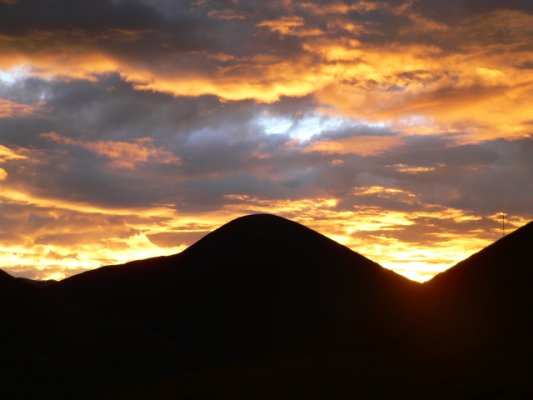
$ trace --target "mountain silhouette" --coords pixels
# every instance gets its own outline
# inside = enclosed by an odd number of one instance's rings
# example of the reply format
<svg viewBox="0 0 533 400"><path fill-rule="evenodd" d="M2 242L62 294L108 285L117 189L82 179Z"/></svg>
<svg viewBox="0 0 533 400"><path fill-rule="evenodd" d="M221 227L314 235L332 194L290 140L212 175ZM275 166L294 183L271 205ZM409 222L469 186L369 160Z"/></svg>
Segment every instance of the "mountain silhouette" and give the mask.
<svg viewBox="0 0 533 400"><path fill-rule="evenodd" d="M0 304L3 324L0 333L0 394L2 398L107 399L270 399L274 398L453 399L513 399L532 398L533 322L533 223L526 225L426 283L411 282L326 237L299 224L273 215L258 214L239 218L219 228L180 254L99 268L61 281L42 284L17 280L0 271Z"/></svg>
<svg viewBox="0 0 533 400"><path fill-rule="evenodd" d="M434 347L447 355L451 363L455 363L465 374L484 375L483 381L494 385L498 385L511 393L516 391L522 394L516 398L529 398L520 391L527 390L531 391L531 374L533 370L533 271L533 223L529 223L458 264L452 268L438 275L424 285L424 299L427 309L429 336L433 339Z"/></svg>
<svg viewBox="0 0 533 400"><path fill-rule="evenodd" d="M178 255L134 262L121 266L111 266L83 273L50 286L51 290L85 307L123 317L144 325L212 361L222 361L260 354L297 343L301 345L307 338L350 325L361 342L379 340L384 329L408 318L408 304L419 285L386 269L328 238L299 224L276 216L259 214L239 218L221 227Z"/></svg>
<svg viewBox="0 0 533 400"><path fill-rule="evenodd" d="M413 295L414 301L403 302L410 315L403 314L389 326L364 326L367 331L382 338L384 329L389 338L396 338L397 342L377 341L361 341L356 330L345 329L348 342L343 342L340 351L320 353L310 357L292 355L286 358L240 364L186 377L181 376L146 389L140 388L112 397L113 400L126 399L132 400L154 397L162 400L174 398L177 393L189 398L244 399L298 398L317 399L329 398L400 399L518 399L532 398L533 388L531 377L533 370L532 328L533 282L531 278L533 263L533 224L530 223L428 282L402 294ZM322 340L331 340L330 336L322 336ZM398 310L393 307L389 311L394 313Z"/></svg>
<svg viewBox="0 0 533 400"><path fill-rule="evenodd" d="M465 324L461 329L476 337L480 343L486 338L493 338L509 340L509 333L513 336L533 337L533 314L531 310L533 303L533 223L529 223L448 270L436 276L423 287L434 317L453 314L455 320ZM449 328L453 324L447 323Z"/></svg>

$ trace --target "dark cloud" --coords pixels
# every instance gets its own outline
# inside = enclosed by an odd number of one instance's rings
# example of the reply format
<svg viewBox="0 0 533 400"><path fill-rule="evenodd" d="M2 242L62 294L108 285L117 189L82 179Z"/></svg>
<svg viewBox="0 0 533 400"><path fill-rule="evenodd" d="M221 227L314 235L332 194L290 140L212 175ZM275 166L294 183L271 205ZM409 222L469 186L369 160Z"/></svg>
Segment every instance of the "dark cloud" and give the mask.
<svg viewBox="0 0 533 400"><path fill-rule="evenodd" d="M533 6L531 2L527 0L511 0L503 2L498 0L453 0L444 2L435 0L414 1L414 9L434 19L451 23L456 23L464 18L503 9L522 11L528 13L533 13Z"/></svg>
<svg viewBox="0 0 533 400"><path fill-rule="evenodd" d="M151 92L139 92L116 76L103 76L97 82L78 81L48 82L31 78L6 89L3 93L20 101L32 102L36 92L46 92L46 115L2 120L0 131L3 145L31 150L31 160L14 160L2 166L9 174L8 183L33 193L110 206L127 207L174 203L178 209L216 209L226 202L224 196L237 193L268 198L301 198L329 193L341 197L340 208L361 204L408 211L424 204L433 204L491 213L503 209L518 213L527 213L533 194L530 178L533 172L533 140L497 140L474 144L456 145L454 135L408 137L401 146L387 150L381 155L330 154L304 152L306 145L288 146L292 139L288 134L268 135L256 121L264 112L298 122L314 109L310 100L284 100L275 105L260 107L251 102L223 103L214 97L182 98ZM49 131L83 142L128 143L148 135L153 141L152 147L163 149L180 158L180 164L139 164L134 171L112 167L108 158L75 144L61 144L42 136ZM359 136L395 137L398 133L389 129L346 120L322 131L313 140L337 140ZM374 185L401 188L417 195L417 200L364 196L353 195L354 188ZM397 165L434 168L427 172L409 173L399 171ZM283 102L289 105L283 114Z"/></svg>
<svg viewBox="0 0 533 400"><path fill-rule="evenodd" d="M425 217L414 217L411 225L398 226L391 229L360 232L353 233L354 237L364 238L365 235L372 235L378 237L384 237L393 238L406 243L429 246L446 238L446 236L455 235L466 237L470 235L489 240L495 240L494 231L498 231L501 226L499 222L489 218L482 218L463 221L458 221L449 219Z"/></svg>
<svg viewBox="0 0 533 400"><path fill-rule="evenodd" d="M15 5L0 5L0 33L13 40L0 41L0 47L22 49L26 52L42 54L64 48L79 52L98 51L141 66L146 65L161 74L172 73L176 68L193 71L202 70L215 72L214 67L228 65L222 59L201 57L196 52L221 53L239 57L246 57L255 54L268 54L274 52L280 55L290 55L301 51L300 44L295 38L280 37L266 32L257 32L255 24L276 8L261 6L254 12L250 12L250 6L243 6L243 12L250 17L243 20L219 19L210 16L210 12L219 8L194 8L192 1L153 4L149 2L100 0L78 3L65 0L26 0ZM237 5L233 5L235 11L241 8ZM153 62L155 56L158 60L157 64ZM275 14L284 11L279 9Z"/></svg>
<svg viewBox="0 0 533 400"><path fill-rule="evenodd" d="M519 65L519 68L524 69L533 69L533 61L525 61Z"/></svg>
<svg viewBox="0 0 533 400"><path fill-rule="evenodd" d="M470 18L500 10L514 10L531 14L533 7L528 0L498 1L419 1L415 2L393 1L378 2L371 8L356 8L357 2L322 1L306 2L314 7L305 7L297 2L207 2L183 1L177 2L132 0L126 1L99 0L88 2L74 2L66 0L26 0L16 4L0 4L0 33L14 40L2 40L0 46L38 53L59 50L63 45L74 49L98 50L126 61L150 67L159 74L171 73L172 69L217 71L217 66L235 70L235 60L199 57L197 52L218 53L244 58L259 54L272 54L292 58L303 53L304 38L297 35L283 35L257 25L264 21L276 21L288 15L301 18L303 29L321 31L321 38L356 37L367 43L397 41L440 44L446 47L445 38L452 45L448 32L443 36L446 26L455 27L464 23L473 24ZM345 13L325 18L315 12L339 5L347 7ZM357 33L351 33L345 29L345 23L355 23L363 29ZM496 40L502 40L503 30L499 36L489 35ZM418 29L409 34L409 28L419 24ZM420 35L420 29L426 29L425 35ZM345 21L336 25L331 21ZM443 23L440 30L436 23Z"/></svg>
<svg viewBox="0 0 533 400"><path fill-rule="evenodd" d="M13 6L2 6L2 11L0 19L3 32L18 35L40 30L49 31L71 28L76 28L88 31L97 32L112 28L121 29L153 29L160 25L163 21L160 15L151 7L139 1L134 0L122 1L97 0L89 2L80 2L75 4L66 0L24 0Z"/></svg>
<svg viewBox="0 0 533 400"><path fill-rule="evenodd" d="M471 211L490 214L503 210L517 214L531 213L528 205L533 197L533 185L530 178L533 171L532 154L533 141L529 139L515 140L511 141L502 139L478 144L449 146L447 137L439 144L438 138L416 139L414 146L408 146L386 159L389 163L434 166L436 170L413 175L395 173L398 186L416 193L421 202L427 204L437 204Z"/></svg>

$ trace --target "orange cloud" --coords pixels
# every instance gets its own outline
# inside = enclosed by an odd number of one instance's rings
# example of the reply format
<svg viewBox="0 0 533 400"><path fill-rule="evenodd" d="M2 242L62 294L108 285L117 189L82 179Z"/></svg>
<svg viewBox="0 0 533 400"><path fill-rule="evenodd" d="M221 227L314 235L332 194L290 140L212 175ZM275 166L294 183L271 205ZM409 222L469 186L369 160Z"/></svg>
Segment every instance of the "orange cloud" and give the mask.
<svg viewBox="0 0 533 400"><path fill-rule="evenodd" d="M367 12L375 10L379 8L385 7L385 3L364 1L359 1L353 4L348 4L340 2L332 2L328 4L318 4L310 2L298 2L297 7L303 10L309 11L316 15L326 16L333 14L346 14L354 11L363 12Z"/></svg>
<svg viewBox="0 0 533 400"><path fill-rule="evenodd" d="M227 20L242 20L246 18L246 16L244 13L238 12L234 10L228 9L223 9L221 10L212 10L208 12L208 16L216 19Z"/></svg>
<svg viewBox="0 0 533 400"><path fill-rule="evenodd" d="M12 160L19 160L26 159L27 157L7 147L0 144L0 163Z"/></svg>
<svg viewBox="0 0 533 400"><path fill-rule="evenodd" d="M256 27L265 27L274 32L276 32L282 35L297 36L303 37L310 36L317 36L324 33L321 30L316 28L312 29L306 29L304 21L302 17L294 16L292 17L285 17L275 20L269 20L260 22Z"/></svg>
<svg viewBox="0 0 533 400"><path fill-rule="evenodd" d="M5 99L0 99L0 118L11 118L24 117L32 115L38 112L41 109L37 106L35 106L24 104L15 103Z"/></svg>
<svg viewBox="0 0 533 400"><path fill-rule="evenodd" d="M370 156L379 154L401 145L403 140L399 137L393 136L380 136L361 135L357 136L333 140L322 140L311 142L309 146L305 147L305 152L316 152L328 154L357 154L363 156Z"/></svg>
<svg viewBox="0 0 533 400"><path fill-rule="evenodd" d="M55 132L50 132L41 135L58 143L77 146L90 150L103 157L110 159L113 166L126 169L134 169L140 163L152 162L160 164L180 164L180 159L168 151L152 146L153 139L147 137L135 139L133 142L113 141L82 141L62 136Z"/></svg>
<svg viewBox="0 0 533 400"><path fill-rule="evenodd" d="M397 171L400 172L408 174L418 174L430 172L437 170L437 168L444 167L443 163L438 165L439 166L412 166L404 164L395 164L391 166L389 167L391 167Z"/></svg>
<svg viewBox="0 0 533 400"><path fill-rule="evenodd" d="M325 197L278 200L262 199L240 194L226 195L226 206L214 211L185 214L166 207L137 209L106 209L58 199L44 199L26 193L7 190L0 193L0 203L20 207L19 216L25 215L26 220L36 219L48 222L35 229L20 223L4 238L0 227L0 257L5 270L42 279L59 278L103 265L162 255L168 255L181 251L206 233L243 214L262 212L274 213L295 220L312 228L395 271L412 279L425 281L500 237L499 215L479 216L468 214L456 209L435 207L417 211L391 211L372 206L360 206L347 210L337 210L338 200L333 197ZM354 195L365 197L376 196L416 203L416 196L408 191L380 186L354 188ZM528 220L514 215L508 222L509 231L525 224ZM472 225L468 230L461 227ZM450 228L457 225L456 231Z"/></svg>
<svg viewBox="0 0 533 400"><path fill-rule="evenodd" d="M308 26L303 16L293 15L256 23L259 30L268 29L281 35L297 37L304 51L288 58L279 56L274 52L259 53L238 57L229 54L204 51L185 51L179 56L189 62L174 64L175 59L163 54L159 63L140 62L104 51L83 40L77 42L41 32L21 37L0 38L0 64L7 68L23 65L29 66L30 74L51 78L60 77L94 79L97 74L118 72L139 90L152 90L183 96L215 95L229 101L253 99L259 102L272 103L284 96L297 97L312 95L321 103L335 108L338 113L374 121L385 120L394 123L404 118L421 115L434 121L435 131L453 131L453 125L470 126L472 138L521 137L531 132L524 122L530 120L533 91L533 69L520 67L533 60L533 52L526 45L532 33L533 16L517 11L500 10L470 18L453 27L445 26L414 12L411 6L390 10L393 14L406 16L413 22L409 28L419 34L430 32L436 38L459 44L462 50L451 51L437 46L405 43L366 43L358 36L370 27L361 25L352 27L353 35L331 37ZM355 5L336 4L322 11L335 16L325 17L331 27L348 26L349 22L343 15L354 8L364 12L384 4L359 2ZM122 32L107 30L101 36L120 37L123 41L135 42L146 35L141 31ZM44 40L58 43L53 54L45 50L33 53L21 52L19 48L41 48ZM8 103L4 99L4 116L35 111ZM312 13L320 12L308 2L295 6ZM499 30L508 32L500 42L489 42ZM412 32L399 32L399 40L404 35L412 35ZM188 68L198 64L206 68Z"/></svg>

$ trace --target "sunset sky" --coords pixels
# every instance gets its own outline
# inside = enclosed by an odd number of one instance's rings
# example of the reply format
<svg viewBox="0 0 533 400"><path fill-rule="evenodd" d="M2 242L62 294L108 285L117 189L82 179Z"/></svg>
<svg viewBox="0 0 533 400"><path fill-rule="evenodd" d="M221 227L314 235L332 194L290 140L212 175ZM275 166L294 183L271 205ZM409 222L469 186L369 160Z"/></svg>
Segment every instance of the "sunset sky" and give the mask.
<svg viewBox="0 0 533 400"><path fill-rule="evenodd" d="M59 279L89 268L181 251L210 231L240 215L267 211L293 219L412 279L424 281L502 236L500 212L507 212L507 233L533 219L533 2L529 0L391 0L387 1L205 0L0 0L0 267L16 276Z"/></svg>

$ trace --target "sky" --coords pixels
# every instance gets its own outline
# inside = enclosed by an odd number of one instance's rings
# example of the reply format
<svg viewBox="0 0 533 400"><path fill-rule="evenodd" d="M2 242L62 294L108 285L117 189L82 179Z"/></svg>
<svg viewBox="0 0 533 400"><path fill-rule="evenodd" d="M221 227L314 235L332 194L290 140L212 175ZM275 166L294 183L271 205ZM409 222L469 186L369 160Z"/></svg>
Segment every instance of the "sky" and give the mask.
<svg viewBox="0 0 533 400"><path fill-rule="evenodd" d="M14 275L40 279L60 279L99 266L179 252L219 226L243 214L271 212L302 223L401 274L419 281L427 280L502 236L501 212L506 212L506 233L533 220L533 2L526 0L423 0L351 1L225 0L0 0L0 268Z"/></svg>

